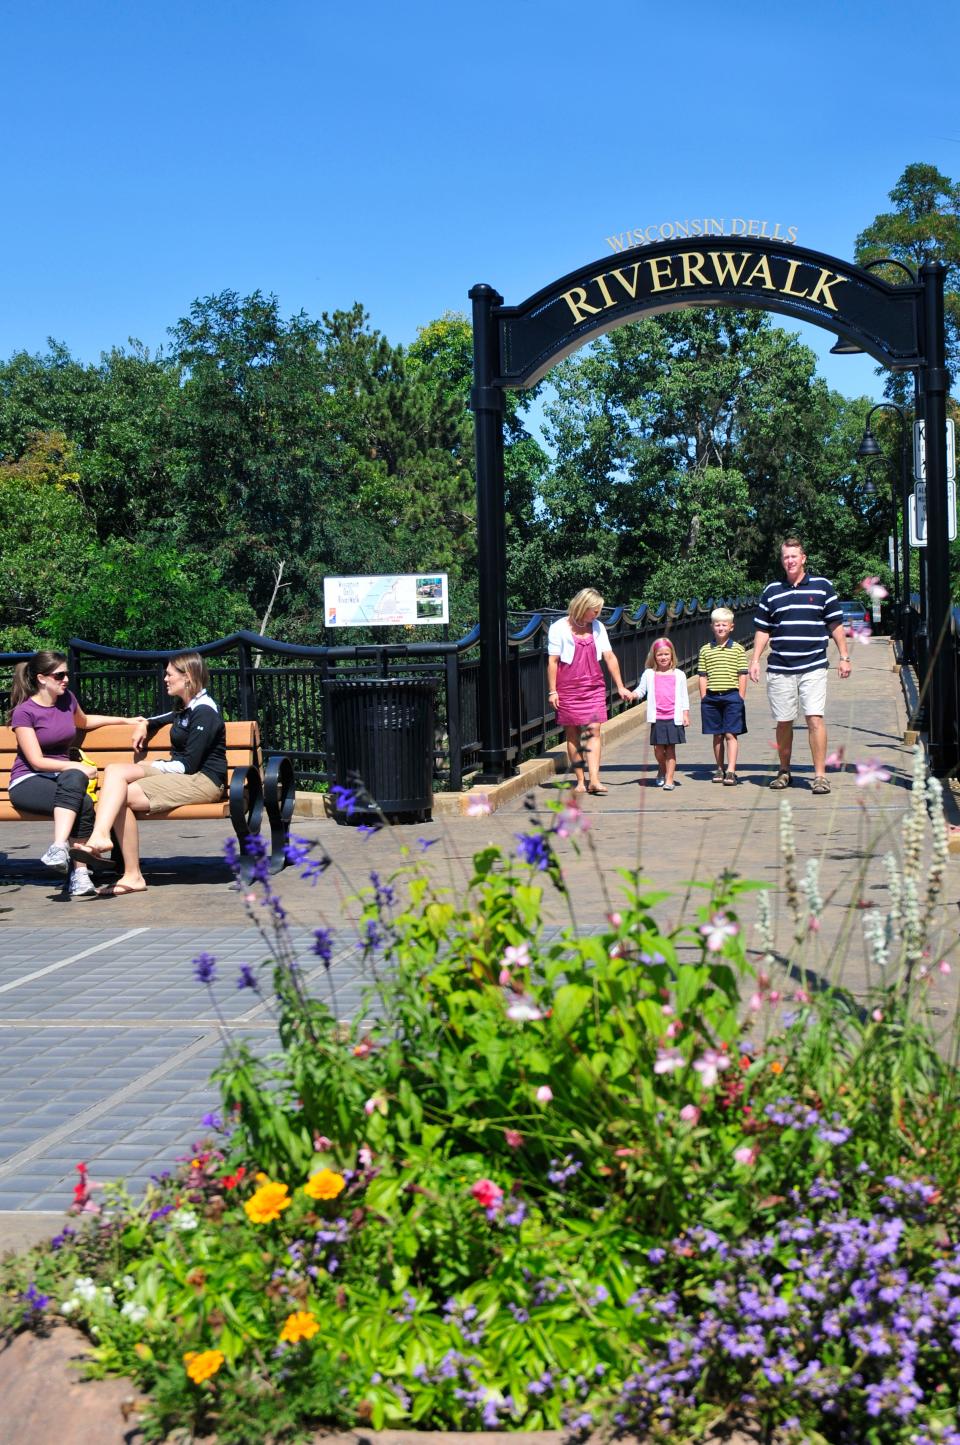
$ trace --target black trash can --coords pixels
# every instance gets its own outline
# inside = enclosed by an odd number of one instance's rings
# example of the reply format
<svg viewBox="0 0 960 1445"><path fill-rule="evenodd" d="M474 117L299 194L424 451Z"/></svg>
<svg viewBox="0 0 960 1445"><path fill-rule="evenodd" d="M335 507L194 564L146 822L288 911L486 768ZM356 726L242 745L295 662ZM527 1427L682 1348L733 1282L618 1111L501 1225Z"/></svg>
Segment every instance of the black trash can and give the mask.
<svg viewBox="0 0 960 1445"><path fill-rule="evenodd" d="M328 744L332 752L332 776L339 786L353 788L359 780L385 816L396 820L425 821L432 815L435 698L438 680L431 678L343 678L327 683L326 694ZM373 810L360 804L349 821L369 821ZM338 821L348 821L347 815L337 812Z"/></svg>

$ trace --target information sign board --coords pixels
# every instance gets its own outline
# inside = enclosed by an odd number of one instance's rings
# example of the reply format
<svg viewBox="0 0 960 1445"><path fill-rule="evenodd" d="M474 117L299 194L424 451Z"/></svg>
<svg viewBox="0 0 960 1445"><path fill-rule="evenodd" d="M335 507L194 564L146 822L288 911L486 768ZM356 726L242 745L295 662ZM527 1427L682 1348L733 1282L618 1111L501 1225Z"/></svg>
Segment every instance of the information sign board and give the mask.
<svg viewBox="0 0 960 1445"><path fill-rule="evenodd" d="M420 573L376 576L332 577L324 579L324 620L327 627L363 627L397 625L408 626L449 622L448 576L444 573L424 571Z"/></svg>
<svg viewBox="0 0 960 1445"><path fill-rule="evenodd" d="M914 479L918 482L925 482L925 453L924 446L925 424L923 420L919 420L914 423ZM954 482L956 475L955 425L952 419L946 420L947 481Z"/></svg>
<svg viewBox="0 0 960 1445"><path fill-rule="evenodd" d="M927 543L927 527L926 488L924 483L918 482L913 493L910 494L908 516L910 546L915 547L925 547ZM948 521L948 540L952 541L957 538L956 483L950 480L947 485Z"/></svg>

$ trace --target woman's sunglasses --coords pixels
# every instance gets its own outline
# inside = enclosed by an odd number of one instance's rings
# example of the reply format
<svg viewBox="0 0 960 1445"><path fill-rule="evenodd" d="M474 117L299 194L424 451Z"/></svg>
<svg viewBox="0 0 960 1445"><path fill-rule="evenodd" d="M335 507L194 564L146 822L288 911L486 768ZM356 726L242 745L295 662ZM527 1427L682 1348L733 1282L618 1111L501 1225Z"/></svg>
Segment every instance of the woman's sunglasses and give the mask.
<svg viewBox="0 0 960 1445"><path fill-rule="evenodd" d="M56 681L62 681L68 677L68 670L60 670L62 671L55 672L49 675Z"/></svg>

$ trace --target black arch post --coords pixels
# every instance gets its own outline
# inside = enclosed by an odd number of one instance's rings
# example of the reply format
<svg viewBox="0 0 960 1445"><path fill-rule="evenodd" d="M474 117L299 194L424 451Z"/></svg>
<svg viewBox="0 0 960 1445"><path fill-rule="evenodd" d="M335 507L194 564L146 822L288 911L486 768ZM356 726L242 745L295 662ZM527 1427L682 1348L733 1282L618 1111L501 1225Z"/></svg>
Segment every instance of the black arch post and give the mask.
<svg viewBox="0 0 960 1445"><path fill-rule="evenodd" d="M929 663L927 682L929 749L933 774L944 777L957 763L957 722L955 711L949 619L951 610L948 525L946 433L946 397L950 378L945 363L944 292L945 267L937 261L922 265L924 365L922 369L922 386L924 398L927 525L927 616Z"/></svg>
<svg viewBox="0 0 960 1445"><path fill-rule="evenodd" d="M503 445L504 394L497 382L501 372L499 334L494 310L504 299L488 284L478 284L468 292L473 305L474 382L470 401L475 419L480 650L479 707L481 783L498 783L512 772L507 705L508 652L506 594L505 492Z"/></svg>

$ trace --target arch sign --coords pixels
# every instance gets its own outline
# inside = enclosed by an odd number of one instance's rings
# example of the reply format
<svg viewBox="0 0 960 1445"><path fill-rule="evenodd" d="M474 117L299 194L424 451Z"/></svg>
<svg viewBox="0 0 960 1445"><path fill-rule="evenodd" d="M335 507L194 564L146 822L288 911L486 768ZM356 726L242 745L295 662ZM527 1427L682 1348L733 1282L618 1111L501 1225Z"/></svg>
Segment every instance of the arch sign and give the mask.
<svg viewBox="0 0 960 1445"><path fill-rule="evenodd" d="M509 307L490 285L473 286L474 382L471 404L474 411L478 507L481 755L483 781L497 782L513 770L509 736L503 450L504 390L533 386L556 363L601 334L640 318L694 306L762 309L820 326L894 371L915 372L925 420L928 528L928 613L932 661L928 679L931 760L937 773L948 772L958 757L947 648L935 646L950 607L945 434L947 387L943 309L944 266L927 262L911 284L891 285L874 273L827 255L768 238L723 236L676 239L588 264L550 284L519 305Z"/></svg>

